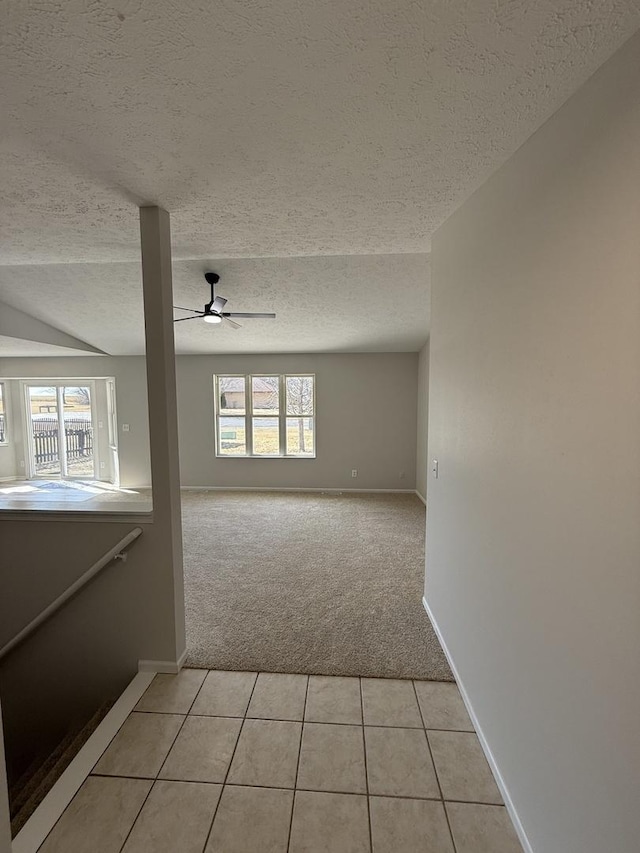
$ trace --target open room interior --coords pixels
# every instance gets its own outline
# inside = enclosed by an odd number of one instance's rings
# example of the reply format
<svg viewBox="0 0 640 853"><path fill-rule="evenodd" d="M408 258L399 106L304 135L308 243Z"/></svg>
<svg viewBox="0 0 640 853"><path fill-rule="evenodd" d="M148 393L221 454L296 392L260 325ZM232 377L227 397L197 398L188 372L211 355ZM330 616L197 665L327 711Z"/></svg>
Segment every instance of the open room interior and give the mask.
<svg viewBox="0 0 640 853"><path fill-rule="evenodd" d="M640 203L640 6L628 0L542 0L538 3L326 0L311 4L157 2L47 3L25 0L2 9L0 177L0 853L417 853L633 853L640 837L637 752L640 547Z"/></svg>

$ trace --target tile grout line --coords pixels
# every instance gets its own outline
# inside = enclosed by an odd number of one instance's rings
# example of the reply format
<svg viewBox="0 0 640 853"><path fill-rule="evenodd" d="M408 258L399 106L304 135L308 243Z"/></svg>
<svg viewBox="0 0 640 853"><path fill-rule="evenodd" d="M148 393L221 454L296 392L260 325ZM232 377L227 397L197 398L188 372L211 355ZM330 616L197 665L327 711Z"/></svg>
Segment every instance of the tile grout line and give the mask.
<svg viewBox="0 0 640 853"><path fill-rule="evenodd" d="M256 672L254 681L245 709L243 718L229 762L221 788L220 793L207 835L201 853L205 853L213 828L217 815L233 761L242 733L248 710L259 678L260 672Z"/></svg>
<svg viewBox="0 0 640 853"><path fill-rule="evenodd" d="M415 680L412 680L411 682L420 715L424 728L425 737L436 780L440 794L440 799L444 813L452 844L453 853L456 853L457 849L453 835L448 813L445 804L443 792L430 743L422 710L416 689Z"/></svg>
<svg viewBox="0 0 640 853"><path fill-rule="evenodd" d="M361 728L364 758L365 782L367 808L369 832L369 837L370 851L373 851L373 835L372 830L370 794L369 788L367 759L364 718L364 705L362 687L362 678L359 678L360 705L362 724Z"/></svg>
<svg viewBox="0 0 640 853"><path fill-rule="evenodd" d="M152 777L151 781L151 785L134 819L126 835L120 848L119 847L120 853L123 851L142 811L148 800L158 780L158 777L179 735L183 728L188 717L189 712L193 706L196 698L202 688L207 676L205 676L197 690L193 700L190 705L176 734L170 745L166 755L159 768L155 777ZM136 705L134 707L127 717L127 721L130 718L132 713L136 712ZM152 681L147 688L148 691L158 674L157 672Z"/></svg>
<svg viewBox="0 0 640 853"><path fill-rule="evenodd" d="M182 721L155 776L129 776L118 774L94 773L92 768L89 772L87 778L117 778L151 782L150 787L141 804L121 845L118 849L119 853L124 850L157 781L177 782L196 781L209 785L214 784L220 787L220 793L213 814L202 852L204 853L209 841L225 787L247 787L238 783L229 782L228 778L246 720L264 720L260 717L248 717L251 702L256 689L260 673L255 673L254 681L242 717L231 717L224 715L200 714L192 714L193 708L212 670L207 670L204 678L198 687L186 713L180 714L168 711L139 711L134 705L93 766L94 768L112 744L118 734L133 714L149 714L183 716ZM158 779L173 748L189 717L240 719L241 723L222 784L208 780ZM452 853L457 849L451 826L447 806L448 802L505 809L505 803L453 798L445 799L435 762L429 738L429 732L440 732L470 734L475 734L475 731L455 729L427 728L421 705L418 697L415 679L410 679L423 726L366 726L364 720L364 705L362 683L362 677L359 677L359 688L361 707L361 727L364 755L365 777L369 830L370 851L373 851L370 794L369 788L365 734L367 728L385 728L412 731L423 729L438 788L439 797L402 796L398 795L380 795L390 799L407 799L417 801L441 802L443 806L452 844ZM306 687L302 715L296 774L293 788L268 785L253 785L249 787L270 790L289 790L293 792L287 849L289 851L291 840L296 791L305 791L314 792L314 788L298 788L298 782L301 759L301 749L306 722L322 725L337 725L353 727L354 723L317 723L305 720L307 711L310 687L310 675L306 675ZM326 793L358 796L357 791L320 791L319 793ZM267 721L298 722L298 720L274 720L270 718L263 718ZM63 815L77 795L78 791L64 810ZM47 838L55 828L55 824L48 833ZM151 681L146 690L151 688Z"/></svg>
<svg viewBox="0 0 640 853"><path fill-rule="evenodd" d="M224 784L228 787L255 788L268 790L301 791L313 793L323 793L338 794L350 796L366 796L365 792L352 790L303 787L292 787L280 784L276 785L252 784L226 781ZM203 779L194 779L164 778L155 780L151 777L131 776L121 775L115 776L108 774L94 774L94 778L121 779L136 781L181 782L186 784L215 785L219 786L224 783ZM374 794L370 796L392 799L409 799L419 801L441 802L441 796L422 796L402 794L386 794ZM446 802L503 807L503 804L472 800L464 800L449 798Z"/></svg>
<svg viewBox="0 0 640 853"><path fill-rule="evenodd" d="M156 774L154 782L158 780L160 774L165 765L169 755L188 719L191 710L206 680L207 676L206 675L197 691L195 696L184 716L182 723L179 728Z"/></svg>
<svg viewBox="0 0 640 853"><path fill-rule="evenodd" d="M100 754L96 759L91 768L86 774L73 795L58 815L53 824L49 829L45 836L39 843L36 853L40 850L51 835L60 822L61 820L77 797L83 787L89 778L93 775L92 772L95 766L105 753L115 738L122 728L124 724L129 717L131 712L129 712L109 741ZM17 838L25 827L26 823L16 837L11 840L15 842ZM149 688L151 682L150 682L144 692ZM130 688L126 688L124 692L125 693ZM121 694L120 700L121 699L124 694ZM104 718L100 724L104 723ZM56 784L56 785L60 782L60 778ZM65 773L69 770L68 766ZM119 700L116 700L116 706Z"/></svg>
<svg viewBox="0 0 640 853"><path fill-rule="evenodd" d="M475 800L466 800L454 798L443 800L440 796L422 797L414 795L385 793L370 795L383 799L392 799L409 800L421 802L448 803L485 806L502 809L506 808L503 803ZM281 785L276 786L255 784L249 785L245 783L235 783L227 781L225 787L256 788L263 790L301 791L312 793L322 793L337 794L347 796L365 796L363 792L341 790L308 788L294 788ZM114 776L107 774L91 774L96 778L123 779L135 781L142 781L175 782L189 784L220 786L223 783L200 779L190 779L190 780L167 778L155 780L150 777L122 776Z"/></svg>
<svg viewBox="0 0 640 853"><path fill-rule="evenodd" d="M462 734L478 734L472 729L461 729L430 727L423 724L419 726L404 726L385 724L368 724L348 722L317 720L308 719L303 722L325 725L352 726L363 726L367 728L383 728L419 731L423 730L438 732ZM300 719L267 717L253 717L246 714L246 719L250 720L280 722L300 722ZM189 711L187 716L198 717L211 717L227 719L244 719L245 717L236 715L214 714L208 714L202 713L194 714ZM133 710L136 714L183 715L172 711Z"/></svg>
<svg viewBox="0 0 640 853"><path fill-rule="evenodd" d="M293 817L295 805L297 785L300 765L302 741L303 737L309 689L310 677L311 676L307 675L304 703L303 707L299 746L294 783L289 830L287 842L287 853L289 853L292 831L293 821Z"/></svg>

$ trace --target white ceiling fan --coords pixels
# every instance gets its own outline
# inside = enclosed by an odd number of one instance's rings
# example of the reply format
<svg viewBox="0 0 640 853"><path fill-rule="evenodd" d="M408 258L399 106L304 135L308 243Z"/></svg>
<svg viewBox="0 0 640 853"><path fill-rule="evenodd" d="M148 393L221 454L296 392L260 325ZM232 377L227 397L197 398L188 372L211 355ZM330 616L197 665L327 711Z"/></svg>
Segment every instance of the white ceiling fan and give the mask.
<svg viewBox="0 0 640 853"><path fill-rule="evenodd" d="M275 319L276 313L249 313L227 312L223 311L228 299L215 295L214 288L221 278L216 272L206 272L204 276L211 289L211 300L205 304L203 311L177 306L172 306L178 310L191 312L193 316L174 319L174 322L197 319L201 319L210 324L220 324L224 322L236 329L241 328L241 324L235 322L234 318Z"/></svg>

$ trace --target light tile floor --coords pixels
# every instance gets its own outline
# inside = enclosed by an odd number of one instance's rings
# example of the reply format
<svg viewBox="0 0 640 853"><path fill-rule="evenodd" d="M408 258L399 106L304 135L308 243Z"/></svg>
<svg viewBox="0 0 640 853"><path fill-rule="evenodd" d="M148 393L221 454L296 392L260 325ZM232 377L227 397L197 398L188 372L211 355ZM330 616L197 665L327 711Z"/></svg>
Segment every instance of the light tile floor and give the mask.
<svg viewBox="0 0 640 853"><path fill-rule="evenodd" d="M259 673L213 672L185 669L177 676L157 675L39 850L43 853L288 853L521 853L521 848L456 686L444 683Z"/></svg>

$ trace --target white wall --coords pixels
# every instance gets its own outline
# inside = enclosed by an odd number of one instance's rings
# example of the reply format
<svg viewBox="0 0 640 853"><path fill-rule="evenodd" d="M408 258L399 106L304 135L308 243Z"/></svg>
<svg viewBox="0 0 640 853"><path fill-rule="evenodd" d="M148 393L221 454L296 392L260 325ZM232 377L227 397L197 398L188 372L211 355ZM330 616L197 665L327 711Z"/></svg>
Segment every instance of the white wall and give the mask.
<svg viewBox="0 0 640 853"><path fill-rule="evenodd" d="M640 35L611 60L438 231L433 243L433 274L429 453L440 461L440 479L429 479L428 550L426 596L535 853L633 853L639 846L640 718L640 93Z"/></svg>
<svg viewBox="0 0 640 853"><path fill-rule="evenodd" d="M417 404L417 442L416 465L416 489L422 498L426 500L427 488L428 456L428 419L429 397L429 340L418 354L418 381Z"/></svg>
<svg viewBox="0 0 640 853"><path fill-rule="evenodd" d="M13 420L15 411L19 401L14 400L14 392L13 383L4 380L0 376L0 381L4 382L4 400L6 443L0 445L0 481L17 476L16 472L18 468L16 454L16 446Z"/></svg>
<svg viewBox="0 0 640 853"><path fill-rule="evenodd" d="M183 485L196 486L393 489L415 489L417 353L377 354L182 356L178 358L178 398L181 476ZM215 458L212 378L214 373L316 373L316 459ZM352 479L350 471L358 469L358 479Z"/></svg>
<svg viewBox="0 0 640 853"><path fill-rule="evenodd" d="M116 385L116 404L118 423L118 444L120 464L120 482L123 487L148 487L151 481L150 466L146 376L144 357L63 357L59 358L0 358L0 381L4 377L17 377L24 378L37 377L82 378L114 376ZM24 476L25 468L20 468L19 462L25 459L20 422L14 417L20 406L18 383L11 383L13 387L8 409L10 431L9 436L10 446L0 447L0 477ZM123 433L122 424L129 424L129 431ZM107 422L103 421L105 435L107 431Z"/></svg>

